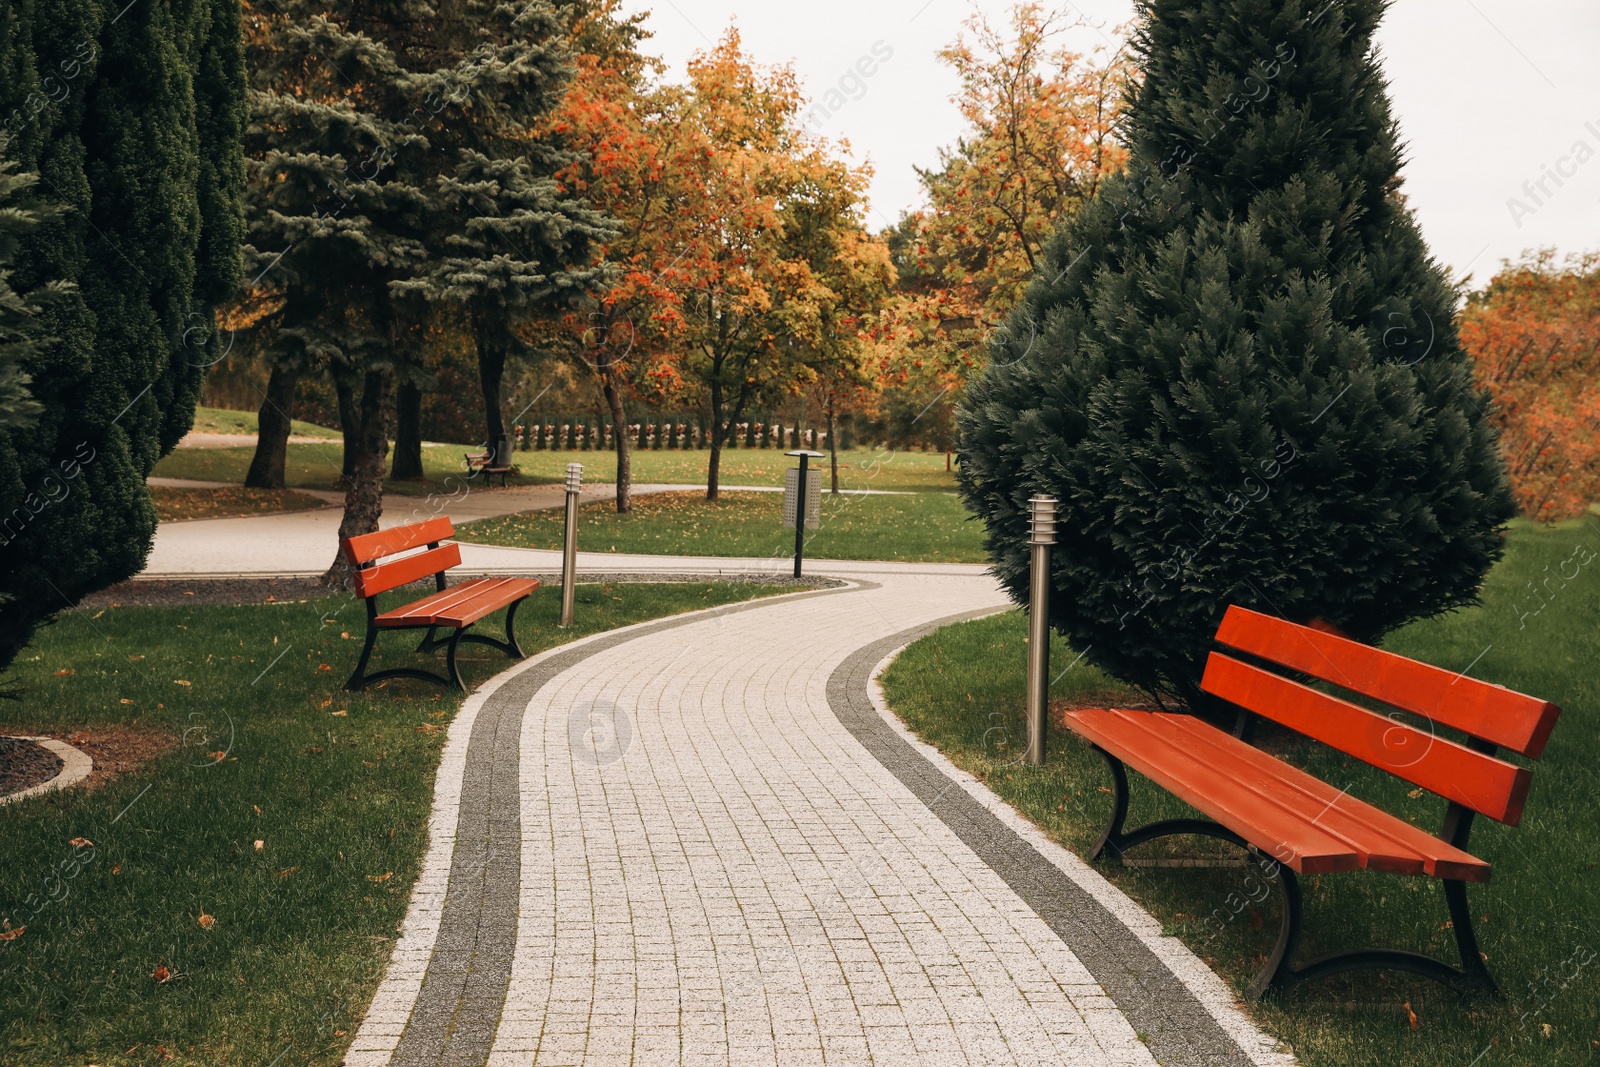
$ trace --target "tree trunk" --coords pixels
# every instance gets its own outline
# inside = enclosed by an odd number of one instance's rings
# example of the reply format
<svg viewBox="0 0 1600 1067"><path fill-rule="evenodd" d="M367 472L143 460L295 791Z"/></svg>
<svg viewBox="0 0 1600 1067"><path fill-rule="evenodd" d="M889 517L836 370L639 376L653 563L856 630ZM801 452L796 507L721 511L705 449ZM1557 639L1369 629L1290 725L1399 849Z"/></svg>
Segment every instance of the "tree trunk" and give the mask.
<svg viewBox="0 0 1600 1067"><path fill-rule="evenodd" d="M421 443L421 412L423 396L422 390L414 383L407 381L399 384L395 389L396 403L395 446L391 477L398 480L420 480L424 478Z"/></svg>
<svg viewBox="0 0 1600 1067"><path fill-rule="evenodd" d="M508 466L512 457L501 453L505 433L503 412L501 406L501 388L507 353L503 347L490 344L480 336L478 343L478 366L484 409L487 438L486 450L493 453L492 466Z"/></svg>
<svg viewBox="0 0 1600 1067"><path fill-rule="evenodd" d="M392 371L383 369L368 371L364 376L355 432L346 439L347 454L354 454L354 472L347 483L343 515L338 534L341 544L345 538L376 531L382 511L384 463L388 449L388 433L392 407ZM340 548L323 579L324 584L339 590L352 590L354 568Z"/></svg>
<svg viewBox="0 0 1600 1067"><path fill-rule="evenodd" d="M719 487L719 477L721 453L725 437L725 429L723 421L723 402L720 385L717 381L713 379L710 389L712 435L709 462L706 500L711 501L718 499Z"/></svg>
<svg viewBox="0 0 1600 1067"><path fill-rule="evenodd" d="M834 403L833 398L830 394L827 407L827 434L830 457L831 479L831 486L830 491L832 495L839 495L838 463Z"/></svg>
<svg viewBox="0 0 1600 1067"><path fill-rule="evenodd" d="M616 486L615 507L619 514L631 513L631 439L627 425L623 394L608 371L603 378L603 390L611 415L616 456Z"/></svg>
<svg viewBox="0 0 1600 1067"><path fill-rule="evenodd" d="M292 403L300 372L281 364L273 367L258 415L258 438L254 455L244 481L246 488L281 489L285 483L286 449L291 430Z"/></svg>
<svg viewBox="0 0 1600 1067"><path fill-rule="evenodd" d="M353 443L358 433L359 421L359 411L353 383L343 374L335 371L334 380L340 424L343 439L342 476L347 483L354 476L356 453Z"/></svg>

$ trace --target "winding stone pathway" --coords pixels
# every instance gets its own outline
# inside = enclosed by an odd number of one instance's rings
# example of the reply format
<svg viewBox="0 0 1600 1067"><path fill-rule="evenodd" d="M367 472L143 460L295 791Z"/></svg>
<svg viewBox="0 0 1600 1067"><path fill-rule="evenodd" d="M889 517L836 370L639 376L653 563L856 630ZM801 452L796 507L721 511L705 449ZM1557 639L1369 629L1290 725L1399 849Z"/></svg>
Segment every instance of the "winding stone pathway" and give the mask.
<svg viewBox="0 0 1600 1067"><path fill-rule="evenodd" d="M390 966L346 1061L349 1067L510 1064L1276 1064L1293 1062L1243 1019L1220 980L1089 867L1043 838L984 789L906 733L873 699L873 671L899 647L943 622L1004 607L993 581L975 568L881 566L844 587L731 606L597 635L522 662L471 697L453 725L438 780L429 854Z"/></svg>

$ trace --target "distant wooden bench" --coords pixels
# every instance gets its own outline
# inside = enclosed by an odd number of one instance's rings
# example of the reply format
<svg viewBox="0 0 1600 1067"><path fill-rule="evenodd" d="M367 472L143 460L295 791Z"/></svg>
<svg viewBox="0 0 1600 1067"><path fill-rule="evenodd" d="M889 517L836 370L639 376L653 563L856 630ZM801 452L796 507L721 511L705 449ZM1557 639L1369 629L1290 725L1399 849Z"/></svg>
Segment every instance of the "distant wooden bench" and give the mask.
<svg viewBox="0 0 1600 1067"><path fill-rule="evenodd" d="M488 576L448 587L445 572L462 563L458 544L445 542L454 532L450 519L441 517L345 539L342 548L356 569L356 592L366 599L368 623L364 647L346 689L359 690L374 682L391 678L415 678L465 690L456 662L457 646L464 640L497 648L516 660L524 655L513 632L516 608L541 583L532 579ZM401 668L365 673L379 631L427 628L428 633L416 651L429 653L446 644L448 677L424 670ZM428 576L435 578L437 592L405 605L380 613L377 596ZM505 641L466 632L472 625L501 608L506 608ZM442 627L454 631L447 641L435 640L435 632Z"/></svg>
<svg viewBox="0 0 1600 1067"><path fill-rule="evenodd" d="M503 488L507 484L507 480L510 475L517 472L517 467L508 465L494 465L494 454L491 450L481 453L464 453L467 474L469 479L481 474L491 479L494 475L500 475Z"/></svg>
<svg viewBox="0 0 1600 1067"><path fill-rule="evenodd" d="M1459 988L1495 990L1474 934L1465 883L1488 881L1491 865L1465 851L1476 813L1515 827L1520 820L1533 772L1495 755L1500 747L1534 760L1541 755L1561 710L1549 703L1328 633L1233 606L1225 614L1215 640L1229 651L1210 654L1200 688L1238 708L1238 723L1232 735L1190 715L1110 709L1069 710L1065 721L1107 758L1115 785L1113 813L1092 854L1097 858L1109 848L1120 860L1129 848L1166 835L1205 835L1229 841L1257 855L1269 876L1280 875L1285 907L1277 946L1249 990L1255 998L1272 991L1287 995L1302 981L1362 968L1395 969L1416 973ZM1460 968L1419 954L1387 948L1340 952L1294 966L1303 913L1297 877L1360 869L1441 878L1461 959ZM1260 750L1244 740L1254 715L1261 715L1447 799L1443 829L1436 837ZM1208 817L1162 821L1127 832L1128 785L1125 763ZM1264 668L1258 662L1331 684L1396 710L1381 714ZM1465 735L1459 742L1437 732L1440 725Z"/></svg>

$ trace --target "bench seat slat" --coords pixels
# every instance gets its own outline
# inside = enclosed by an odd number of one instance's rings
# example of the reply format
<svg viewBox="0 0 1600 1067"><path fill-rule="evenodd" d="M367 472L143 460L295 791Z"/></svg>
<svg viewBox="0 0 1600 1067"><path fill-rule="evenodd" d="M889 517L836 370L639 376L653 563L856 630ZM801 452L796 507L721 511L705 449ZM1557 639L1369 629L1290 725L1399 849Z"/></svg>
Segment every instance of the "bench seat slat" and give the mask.
<svg viewBox="0 0 1600 1067"><path fill-rule="evenodd" d="M1236 606L1229 607L1216 634L1217 642L1455 728L1534 759L1540 756L1562 709L1548 702L1306 626L1299 625Z"/></svg>
<svg viewBox="0 0 1600 1067"><path fill-rule="evenodd" d="M343 543L348 557L357 566L388 556L398 554L423 545L444 541L454 536L453 524L449 518L441 516L435 518L347 538Z"/></svg>
<svg viewBox="0 0 1600 1067"><path fill-rule="evenodd" d="M1169 728L1180 743L1191 746L1262 798L1264 803L1280 803L1350 844L1360 854L1367 869L1478 882L1489 881L1490 864L1381 809L1360 800L1326 782L1192 716L1171 715L1158 728Z"/></svg>
<svg viewBox="0 0 1600 1067"><path fill-rule="evenodd" d="M378 625L396 627L424 623L433 624L432 620L471 600L479 591L479 582L469 581L448 588L376 616L375 621Z"/></svg>
<svg viewBox="0 0 1600 1067"><path fill-rule="evenodd" d="M358 595L369 597L388 591L459 565L461 561L460 551L457 543L451 542L429 550L355 571L355 582Z"/></svg>
<svg viewBox="0 0 1600 1067"><path fill-rule="evenodd" d="M436 625L458 627L469 625L527 595L541 585L536 579L486 577L468 581L375 617L373 623L380 628L407 628Z"/></svg>
<svg viewBox="0 0 1600 1067"><path fill-rule="evenodd" d="M1512 826L1518 823L1532 776L1528 770L1432 734L1225 655L1211 653L1200 688L1235 705L1261 715L1489 817Z"/></svg>
<svg viewBox="0 0 1600 1067"><path fill-rule="evenodd" d="M1347 843L1276 804L1263 804L1258 796L1240 788L1236 780L1192 752L1150 731L1144 717L1150 713L1118 713L1108 710L1067 712L1067 717L1077 732L1223 826L1256 844L1267 854L1301 874L1319 874L1360 869L1363 859ZM1128 714L1141 716L1137 721L1127 718Z"/></svg>

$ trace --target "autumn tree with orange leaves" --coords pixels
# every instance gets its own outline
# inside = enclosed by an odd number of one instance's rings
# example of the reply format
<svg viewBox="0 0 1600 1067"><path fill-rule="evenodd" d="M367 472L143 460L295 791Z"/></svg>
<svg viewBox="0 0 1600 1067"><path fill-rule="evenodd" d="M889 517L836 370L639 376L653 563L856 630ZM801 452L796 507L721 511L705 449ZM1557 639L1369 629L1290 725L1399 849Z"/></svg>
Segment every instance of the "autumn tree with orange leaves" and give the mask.
<svg viewBox="0 0 1600 1067"><path fill-rule="evenodd" d="M738 33L731 29L716 46L692 59L685 84L652 84L640 73L609 67L594 55L580 59L580 74L557 119L559 133L580 150L580 163L563 176L568 185L622 223L606 255L618 270L613 284L582 312L565 316L561 327L570 351L592 372L605 395L617 430L619 512L630 509L626 400L634 394L658 401L694 400L707 408L712 425L707 498L717 497L721 451L751 408L796 393L825 372L862 359L867 320L877 312L892 278L886 246L864 231L861 216L867 174L839 158L830 144L803 129L800 119L803 98L791 69L758 67L743 53Z"/></svg>
<svg viewBox="0 0 1600 1067"><path fill-rule="evenodd" d="M939 54L961 78L955 101L968 127L956 146L941 153L941 167L919 172L929 206L906 215L889 235L901 293L884 325L883 371L886 381L943 397L941 413L983 357L988 337L1015 307L1040 262L1043 245L1063 221L1095 194L1103 177L1123 167L1128 153L1113 134L1132 66L1123 55L1085 54L1061 46L1060 37L1072 24L1035 2L1015 6L1004 30L977 14L966 21L966 33Z"/></svg>
<svg viewBox="0 0 1600 1067"><path fill-rule="evenodd" d="M1473 358L1477 383L1493 397L1492 419L1498 427L1515 498L1524 514L1546 523L1583 514L1600 496L1600 252L1558 261L1549 249L1505 266L1482 291L1471 295L1460 322L1461 341Z"/></svg>

